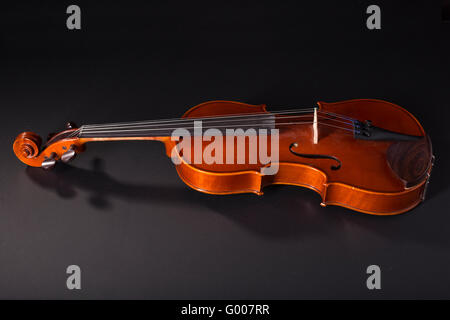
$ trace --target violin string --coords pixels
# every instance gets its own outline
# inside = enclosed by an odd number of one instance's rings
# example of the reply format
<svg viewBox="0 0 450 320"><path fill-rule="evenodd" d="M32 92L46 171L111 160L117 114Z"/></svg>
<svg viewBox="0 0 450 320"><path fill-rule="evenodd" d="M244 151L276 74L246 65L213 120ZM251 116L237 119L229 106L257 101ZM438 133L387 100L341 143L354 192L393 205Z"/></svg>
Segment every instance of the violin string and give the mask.
<svg viewBox="0 0 450 320"><path fill-rule="evenodd" d="M156 128L146 129L142 128L138 129L117 129L109 128L112 130L105 130L105 129L85 131L84 125L67 136L67 138L79 137L83 135L88 136L86 135L113 133L135 132L138 131L165 131L167 134L167 130L175 130L181 127L173 128ZM352 132L352 134L354 129L352 124L345 124L352 126L352 129L345 127L341 125L334 125L318 121L318 125L323 125L332 127ZM275 126L287 125L308 124L312 124L312 121L298 121L296 122L279 123ZM230 126L226 125L224 126L202 126L202 129L217 128L226 128ZM250 124L238 125L241 127L249 127L253 126L264 125L264 123L260 124ZM195 127L187 127L186 129L195 129ZM330 118L326 118L329 120L335 121L337 120ZM265 128L267 128L267 124L265 124Z"/></svg>
<svg viewBox="0 0 450 320"><path fill-rule="evenodd" d="M171 128L153 128L147 129L149 128L131 129L119 129L99 130L85 131L82 127L79 134L84 135L103 134L118 133L120 134L128 132L132 133L141 132L149 132L149 131L153 132L158 131L167 132L167 130L173 130L180 129L180 127L175 127ZM313 121L299 121L295 122L280 123L276 126L289 125L298 125L313 124ZM319 122L318 121L318 125L324 125L352 132L355 130L346 127L333 125L327 123ZM201 127L202 129L229 128L228 125L223 126ZM256 124L243 124L238 127L254 127ZM181 127L187 130L191 129L195 129L198 127L193 126L189 127ZM267 129L267 125L265 127L261 127ZM262 126L263 124L259 124Z"/></svg>
<svg viewBox="0 0 450 320"><path fill-rule="evenodd" d="M351 121L352 123L356 121L356 119L353 119L353 118L338 114L330 112L327 112L328 115L339 117L343 119L346 119L347 121Z"/></svg>
<svg viewBox="0 0 450 320"><path fill-rule="evenodd" d="M175 130L181 128L195 128L194 123L190 122L188 126L182 127L161 127L151 128L138 126L136 127L116 128L87 129L81 128L83 134L87 135L88 134L104 133L105 134L110 133L133 132L144 132L165 131L167 135L167 130ZM252 124L246 123L243 124L241 123L233 126L229 124L210 125L210 124L200 126L205 129L212 128L227 128L250 127L260 127L262 126L267 127L274 124L261 122ZM309 123L313 123L313 121L293 121L289 122L281 122L274 125L277 126L291 124ZM341 124L333 126L337 127L342 128L349 130L353 130L353 124L347 124L341 125ZM333 119L327 118L325 121L329 120L336 121ZM318 121L319 125L323 122ZM351 126L351 129L345 126Z"/></svg>
<svg viewBox="0 0 450 320"><path fill-rule="evenodd" d="M94 128L88 127L83 126L83 132L87 132L103 130L111 129L115 130L124 129L131 129L135 128L142 129L147 128L151 129L155 127L158 129L168 129L167 126L172 126L175 124L169 123L162 125L156 124L150 125L146 124L146 125L123 126L117 127L98 127ZM230 125L238 126L241 124L231 124L230 122L240 121L245 124L247 124L241 120L234 119L224 122L214 123L217 121L211 120L202 122L202 124L212 127L212 124L215 123L215 125ZM332 121L343 124L348 125L353 125L353 123L323 116L319 116L318 120L327 121ZM286 116L282 118L276 119L281 123L281 121L294 118L297 119L306 117L311 118L310 114L309 116L302 115L304 116ZM262 119L273 122L274 122L274 118L271 116L267 117L267 116ZM191 125L195 122L191 120L183 123L187 125ZM255 126L262 122L258 118L259 123L253 123ZM178 124L179 128L180 126L179 122Z"/></svg>
<svg viewBox="0 0 450 320"><path fill-rule="evenodd" d="M302 113L309 113L313 111L313 109L306 109L294 110L284 110L272 113L264 112L243 113L239 114L234 114L218 116L209 116L190 118L174 118L162 119L139 121L123 122L113 123L99 124L95 124L85 125L91 127L97 127L131 125L149 124L156 123L154 124L167 123L173 123L190 121L201 120L218 120L234 118L244 118L266 116L276 114Z"/></svg>
<svg viewBox="0 0 450 320"><path fill-rule="evenodd" d="M218 122L222 120L226 120L229 122L251 120L258 120L265 118L268 120L274 120L273 115L300 114L311 113L316 109L320 119L333 121L342 123L346 125L352 125L352 130L341 126L336 126L328 124L320 123L326 125L346 130L353 131L353 126L355 119L335 113L323 111L316 108L308 108L306 109L292 109L270 112L245 113L234 115L214 116L210 116L194 118L164 119L160 120L140 121L105 124L84 125L67 136L69 138L80 136L82 132L91 133L99 133L93 130L98 130L111 129L130 128L137 127L141 124L148 126L161 126L161 123L166 122L163 126L168 125L172 125L176 123L181 124L189 124L196 120L201 120L207 122ZM296 115L279 118L282 120L289 118L296 118L305 117L305 115ZM321 115L333 116L332 118L328 118ZM288 124L297 124L297 122L285 123ZM168 128L160 128L157 129L166 130ZM258 125L256 122L251 125ZM203 127L207 129L211 127ZM276 124L280 125L281 123Z"/></svg>
<svg viewBox="0 0 450 320"><path fill-rule="evenodd" d="M104 124L100 124L84 125L85 129L113 127L137 126L140 125L160 125L164 123L172 125L176 123L180 123L191 122L196 120L209 121L218 121L225 120L232 121L234 118L234 121L241 120L249 120L253 118L269 117L273 115L299 114L306 113L310 113L315 109L301 109L299 110L290 110L274 112L268 113L264 112L245 114L232 115L218 116L213 116L193 118L167 119L157 120L141 121L127 122ZM348 121L352 122L353 120L350 118L335 114L332 114L332 116L342 119L344 121ZM322 114L329 115L329 113L324 111L318 110L318 114Z"/></svg>
<svg viewBox="0 0 450 320"><path fill-rule="evenodd" d="M159 129L166 129L166 126L171 126L178 125L179 128L183 125L191 125L196 120L188 119L182 122L159 124L160 123L149 124L133 125L111 126L100 126L92 127L88 125L83 126L83 132L87 132L91 131L109 129L119 129L126 128L124 129L137 128L142 129L145 127L149 128L153 127L157 127ZM238 121L243 122L249 119L232 119L225 122L217 119L209 120L202 122L209 126L213 123L221 124L223 125L226 123L230 126L229 122L234 122ZM320 119L329 121L333 121L341 123L348 125L353 125L353 123L347 120L343 120L327 117L320 115ZM311 117L311 115L297 115L293 116L285 116L276 120L282 120L288 119L306 117ZM274 121L274 117L271 115L260 116L258 119L250 119L259 121L261 120ZM259 123L254 123L255 126Z"/></svg>
<svg viewBox="0 0 450 320"><path fill-rule="evenodd" d="M120 128L142 126L156 126L179 125L192 123L194 121L201 121L209 123L219 123L225 120L228 122L260 120L272 120L274 115L275 114L268 113L256 115L248 116L216 117L193 118L180 119L161 122L159 121L152 121L136 123L137 122L119 124L91 125L85 125L85 129L113 128ZM331 119L345 123L353 124L353 121L340 117L336 117L335 115L331 115ZM291 116L283 116L281 119L300 117L300 113L296 112L289 113L283 113L279 115L293 114ZM323 115L328 116L328 113L318 112L319 115Z"/></svg>

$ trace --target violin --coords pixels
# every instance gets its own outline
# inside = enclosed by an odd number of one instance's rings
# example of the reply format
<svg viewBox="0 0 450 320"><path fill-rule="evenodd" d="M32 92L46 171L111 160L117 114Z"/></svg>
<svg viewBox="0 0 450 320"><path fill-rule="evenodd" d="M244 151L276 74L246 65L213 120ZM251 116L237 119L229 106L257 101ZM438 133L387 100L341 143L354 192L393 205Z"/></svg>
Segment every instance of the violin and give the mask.
<svg viewBox="0 0 450 320"><path fill-rule="evenodd" d="M211 101L192 107L180 118L76 126L70 122L64 130L51 136L41 148L42 140L35 132L24 132L18 135L13 144L14 153L25 165L50 169L59 161L68 162L84 151L88 142L130 140L154 140L164 143L166 153L172 160L181 179L190 187L201 192L218 195L242 193L254 193L262 196L264 186L276 184L296 185L313 190L321 196L321 206L334 205L365 213L379 215L391 215L403 213L415 207L424 200L434 159L431 142L418 120L402 107L386 101L370 99L358 99L332 103L318 102L316 107L304 109L292 109L277 111L268 111L265 104L255 105L230 101Z"/></svg>

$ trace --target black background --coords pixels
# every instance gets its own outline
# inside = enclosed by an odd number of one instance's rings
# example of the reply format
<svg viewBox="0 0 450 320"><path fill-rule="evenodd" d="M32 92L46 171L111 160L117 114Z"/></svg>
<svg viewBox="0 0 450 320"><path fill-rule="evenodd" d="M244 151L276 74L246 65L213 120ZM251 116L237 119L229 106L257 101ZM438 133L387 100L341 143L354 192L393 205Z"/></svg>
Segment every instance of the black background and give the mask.
<svg viewBox="0 0 450 320"><path fill-rule="evenodd" d="M67 298L234 299L366 298L450 298L449 170L448 138L450 47L450 24L442 22L441 1L315 1L137 2L131 1L51 2L2 4L0 19L0 105L1 109L0 160L0 298ZM81 124L177 117L193 105L209 100L222 99L274 106L271 111L288 106L310 107L318 100L331 102L356 98L379 98L404 106L419 119L432 138L436 161L427 201L407 214L390 217L371 216L336 207L320 208L320 198L314 192L295 187L275 186L266 188L264 197L253 195L211 196L191 190L180 181L160 142L123 142L90 144L87 151L69 165L60 165L52 171L24 167L12 153L12 141L21 131L34 131L43 136L60 129L68 119ZM82 30L70 32L66 27L66 7L72 3L81 6ZM366 288L366 268L375 263L382 269L382 290L371 291ZM82 290L66 289L66 266L75 264L82 268ZM382 30L366 29L366 9L371 3L381 6Z"/></svg>

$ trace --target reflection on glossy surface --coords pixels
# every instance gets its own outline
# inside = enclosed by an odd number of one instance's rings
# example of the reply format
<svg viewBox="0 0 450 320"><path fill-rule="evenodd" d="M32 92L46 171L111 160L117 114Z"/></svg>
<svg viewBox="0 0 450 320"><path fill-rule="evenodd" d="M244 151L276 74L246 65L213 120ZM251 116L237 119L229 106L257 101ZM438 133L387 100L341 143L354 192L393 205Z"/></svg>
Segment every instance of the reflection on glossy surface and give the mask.
<svg viewBox="0 0 450 320"><path fill-rule="evenodd" d="M380 217L362 214L338 207L322 208L316 204L321 200L315 192L292 186L269 186L263 196L248 194L221 196L203 194L192 190L179 182L179 186L168 186L126 183L114 179L103 170L103 160L95 159L92 164L92 170L78 168L60 163L52 172L30 167L26 170L28 177L40 186L56 193L59 197L72 201L84 201L83 197L77 197L77 191L88 192L90 206L100 210L111 210L115 199L146 204L151 208L153 204L176 205L187 205L191 207L184 213L195 216L196 212L191 206L206 208L232 221L246 230L266 238L274 238L287 239L298 238L302 239L320 235L327 236L337 233L346 233L349 241L355 246L365 246L364 242L359 244L358 239L372 233L383 238L402 242L412 241L422 243L431 243L447 247L449 243L445 227L438 223L434 225L433 236L422 236L424 214L423 205L418 208L416 214L405 214L400 216ZM408 219L409 227L406 231L402 226ZM441 214L435 214L434 219L446 218ZM402 227L402 233L397 232Z"/></svg>

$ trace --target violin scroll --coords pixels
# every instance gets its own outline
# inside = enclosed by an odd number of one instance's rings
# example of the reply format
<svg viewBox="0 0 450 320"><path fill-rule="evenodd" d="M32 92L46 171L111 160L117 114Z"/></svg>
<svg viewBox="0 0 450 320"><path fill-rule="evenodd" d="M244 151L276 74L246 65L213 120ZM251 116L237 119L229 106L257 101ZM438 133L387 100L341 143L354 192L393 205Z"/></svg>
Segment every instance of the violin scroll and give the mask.
<svg viewBox="0 0 450 320"><path fill-rule="evenodd" d="M19 159L23 161L22 159L30 159L34 158L38 155L42 141L41 137L35 133L31 132L23 132L16 137L13 147L14 152Z"/></svg>
<svg viewBox="0 0 450 320"><path fill-rule="evenodd" d="M64 162L68 162L74 158L77 153L84 151L84 142L75 135L70 134L77 129L73 128L74 129L65 130L52 136L44 146L45 147L41 150L42 139L39 135L33 132L24 132L18 135L15 140L13 146L13 150L16 156L24 163L30 166L37 167L42 167L46 169L52 168L59 159Z"/></svg>

